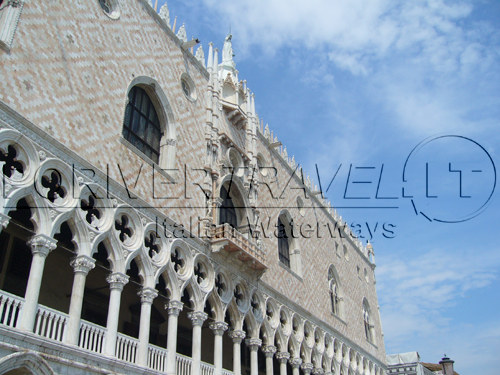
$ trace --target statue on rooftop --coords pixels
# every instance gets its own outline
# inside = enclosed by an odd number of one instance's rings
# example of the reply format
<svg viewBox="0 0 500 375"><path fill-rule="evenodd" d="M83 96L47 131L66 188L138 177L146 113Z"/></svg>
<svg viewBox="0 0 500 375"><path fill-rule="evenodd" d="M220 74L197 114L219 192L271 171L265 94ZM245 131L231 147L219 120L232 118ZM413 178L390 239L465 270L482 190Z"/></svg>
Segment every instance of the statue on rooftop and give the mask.
<svg viewBox="0 0 500 375"><path fill-rule="evenodd" d="M223 50L222 61L233 61L233 57L234 55L232 47L232 41L231 43L232 36L230 33L225 39L224 45L223 46Z"/></svg>

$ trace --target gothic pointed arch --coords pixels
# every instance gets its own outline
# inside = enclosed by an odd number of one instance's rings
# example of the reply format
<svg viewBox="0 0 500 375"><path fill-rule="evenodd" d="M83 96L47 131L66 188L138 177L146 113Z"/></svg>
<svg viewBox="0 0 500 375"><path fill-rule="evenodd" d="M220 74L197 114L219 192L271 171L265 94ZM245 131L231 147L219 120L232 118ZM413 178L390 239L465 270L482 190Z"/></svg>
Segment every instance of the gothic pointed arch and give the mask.
<svg viewBox="0 0 500 375"><path fill-rule="evenodd" d="M344 313L343 292L339 276L333 264L328 268L328 289L330 304L331 313L343 319Z"/></svg>

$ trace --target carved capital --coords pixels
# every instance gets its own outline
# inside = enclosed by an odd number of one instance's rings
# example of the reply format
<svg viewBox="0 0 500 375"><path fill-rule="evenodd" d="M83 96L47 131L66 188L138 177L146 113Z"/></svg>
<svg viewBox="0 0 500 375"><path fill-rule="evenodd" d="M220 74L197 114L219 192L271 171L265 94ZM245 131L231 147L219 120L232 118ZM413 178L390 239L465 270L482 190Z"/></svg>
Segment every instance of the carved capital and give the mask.
<svg viewBox="0 0 500 375"><path fill-rule="evenodd" d="M287 352L277 352L276 355L276 359L281 363L285 363L289 360L290 356L291 355Z"/></svg>
<svg viewBox="0 0 500 375"><path fill-rule="evenodd" d="M262 342L263 341L257 338L251 338L245 340L246 345L250 348L251 351L257 351L260 346L261 348Z"/></svg>
<svg viewBox="0 0 500 375"><path fill-rule="evenodd" d="M10 220L10 216L3 214L0 213L0 224L2 228L0 228L0 230L6 228L7 228L8 225Z"/></svg>
<svg viewBox="0 0 500 375"><path fill-rule="evenodd" d="M232 339L234 343L236 343L240 344L245 337L246 337L246 333L244 331L240 330L233 330L228 333L228 336Z"/></svg>
<svg viewBox="0 0 500 375"><path fill-rule="evenodd" d="M276 352L277 350L276 346L268 345L267 345L262 348L262 352L263 352L266 358L272 358Z"/></svg>
<svg viewBox="0 0 500 375"><path fill-rule="evenodd" d="M314 367L312 363L303 363L301 366L301 368L303 371L305 375L309 375L313 369Z"/></svg>
<svg viewBox="0 0 500 375"><path fill-rule="evenodd" d="M172 315L179 316L180 313L183 309L183 303L179 301L173 300L172 300L165 306L167 310L169 315Z"/></svg>
<svg viewBox="0 0 500 375"><path fill-rule="evenodd" d="M143 303L152 304L153 300L158 296L158 292L155 289L147 287L141 290L137 293L140 297L141 299L141 303Z"/></svg>
<svg viewBox="0 0 500 375"><path fill-rule="evenodd" d="M302 363L302 359L300 358L294 358L289 361L289 362L291 366L295 369L295 368L299 368Z"/></svg>
<svg viewBox="0 0 500 375"><path fill-rule="evenodd" d="M224 332L228 329L228 324L224 322L213 322L209 324L209 328L214 332L214 335L222 336Z"/></svg>
<svg viewBox="0 0 500 375"><path fill-rule="evenodd" d="M200 311L195 311L197 312L191 312L187 314L188 318L192 321L192 325L195 326L201 326L203 323L208 317L209 316L205 313Z"/></svg>
<svg viewBox="0 0 500 375"><path fill-rule="evenodd" d="M40 234L41 235L36 235L31 238L27 243L31 250L33 255L38 254L44 257L48 255L50 251L54 250L58 246L56 245L57 241L56 240L48 236Z"/></svg>
<svg viewBox="0 0 500 375"><path fill-rule="evenodd" d="M85 275L87 275L91 269L92 270L95 266L95 259L89 257L84 255L80 255L73 259L70 263L70 264L73 268L75 273L81 273Z"/></svg>
<svg viewBox="0 0 500 375"><path fill-rule="evenodd" d="M314 375L324 375L325 372L323 368L319 368L315 367L317 368L313 368L312 373Z"/></svg>
<svg viewBox="0 0 500 375"><path fill-rule="evenodd" d="M106 277L106 281L110 284L110 289L117 289L121 291L126 284L128 283L129 279L130 278L126 275L118 272L117 273L113 273L109 275Z"/></svg>

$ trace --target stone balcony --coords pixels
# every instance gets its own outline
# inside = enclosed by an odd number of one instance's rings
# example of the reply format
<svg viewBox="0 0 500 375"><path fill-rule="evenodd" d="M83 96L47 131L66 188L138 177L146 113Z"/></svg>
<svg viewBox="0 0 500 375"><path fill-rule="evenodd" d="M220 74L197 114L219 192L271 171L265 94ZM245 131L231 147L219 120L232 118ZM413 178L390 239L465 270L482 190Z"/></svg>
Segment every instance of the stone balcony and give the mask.
<svg viewBox="0 0 500 375"><path fill-rule="evenodd" d="M218 252L222 249L230 253L234 253L234 256L240 261L255 270L265 270L267 269L265 252L241 233L230 225L226 223L212 228L211 239L213 252Z"/></svg>

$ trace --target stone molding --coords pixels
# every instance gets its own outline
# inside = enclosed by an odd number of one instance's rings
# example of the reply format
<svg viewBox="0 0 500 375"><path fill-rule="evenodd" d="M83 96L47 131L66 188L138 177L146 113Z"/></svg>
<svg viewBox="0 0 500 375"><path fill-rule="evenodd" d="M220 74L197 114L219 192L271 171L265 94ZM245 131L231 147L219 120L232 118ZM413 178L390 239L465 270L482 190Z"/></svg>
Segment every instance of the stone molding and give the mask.
<svg viewBox="0 0 500 375"><path fill-rule="evenodd" d="M313 367L312 374L315 375L324 375L325 373L324 369L322 368L315 367L314 369Z"/></svg>

